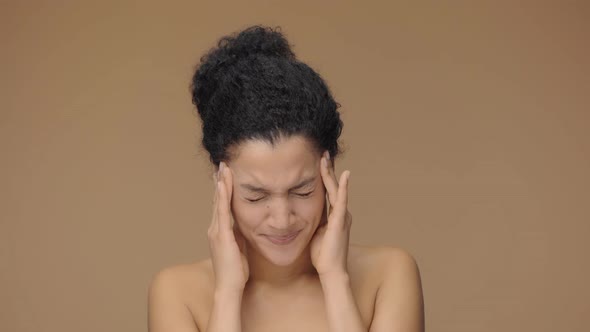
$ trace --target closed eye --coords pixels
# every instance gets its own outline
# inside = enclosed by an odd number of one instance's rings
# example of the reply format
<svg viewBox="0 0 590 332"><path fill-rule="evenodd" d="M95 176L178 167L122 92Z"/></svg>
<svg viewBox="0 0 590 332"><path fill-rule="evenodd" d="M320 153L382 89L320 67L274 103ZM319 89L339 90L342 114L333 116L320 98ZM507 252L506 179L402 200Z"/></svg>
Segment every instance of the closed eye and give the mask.
<svg viewBox="0 0 590 332"><path fill-rule="evenodd" d="M306 197L310 196L313 192L312 190L311 192L298 194L294 194L300 197ZM259 197L261 198L251 199L246 198L247 201L252 202L252 203L257 202L265 198L263 197Z"/></svg>

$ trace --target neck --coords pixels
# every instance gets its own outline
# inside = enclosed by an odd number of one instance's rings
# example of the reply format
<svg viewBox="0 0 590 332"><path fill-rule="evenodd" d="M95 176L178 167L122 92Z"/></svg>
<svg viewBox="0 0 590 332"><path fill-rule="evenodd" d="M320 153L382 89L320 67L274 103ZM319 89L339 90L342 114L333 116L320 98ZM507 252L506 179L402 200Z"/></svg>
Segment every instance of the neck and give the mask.
<svg viewBox="0 0 590 332"><path fill-rule="evenodd" d="M248 284L251 286L260 286L276 288L286 288L298 285L309 281L317 277L317 273L311 261L310 247L309 244L293 263L285 266L278 266L270 262L253 248L248 248L248 252L253 254L248 255L248 261L250 273Z"/></svg>

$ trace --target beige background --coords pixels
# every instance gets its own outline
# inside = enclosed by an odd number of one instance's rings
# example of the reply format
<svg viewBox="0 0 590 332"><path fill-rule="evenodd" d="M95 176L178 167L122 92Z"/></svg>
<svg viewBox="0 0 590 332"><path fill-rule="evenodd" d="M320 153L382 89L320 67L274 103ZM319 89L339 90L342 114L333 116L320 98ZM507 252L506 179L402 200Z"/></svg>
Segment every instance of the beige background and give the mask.
<svg viewBox="0 0 590 332"><path fill-rule="evenodd" d="M163 267L204 258L208 255L206 232L210 216L211 186L207 158L199 147L200 125L191 105L188 85L196 60L220 37L255 23L281 26L299 58L311 65L325 78L342 107L346 151L337 168L352 170L350 209L354 217L352 242L401 246L417 258L422 272L428 331L589 331L590 269L588 262L590 227L590 9L588 1L446 1L362 2L280 1L221 3L206 2L2 1L0 5L1 45L0 188L0 331L146 331L146 290L152 274Z"/></svg>

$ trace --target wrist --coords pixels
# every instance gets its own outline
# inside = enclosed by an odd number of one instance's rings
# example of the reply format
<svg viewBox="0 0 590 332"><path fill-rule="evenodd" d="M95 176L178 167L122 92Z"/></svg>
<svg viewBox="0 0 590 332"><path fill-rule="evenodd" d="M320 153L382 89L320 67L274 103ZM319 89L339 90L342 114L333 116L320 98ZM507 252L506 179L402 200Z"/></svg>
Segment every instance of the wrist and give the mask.
<svg viewBox="0 0 590 332"><path fill-rule="evenodd" d="M217 287L214 291L214 298L216 301L219 300L238 299L241 299L243 293L243 289L217 289Z"/></svg>
<svg viewBox="0 0 590 332"><path fill-rule="evenodd" d="M349 272L343 271L341 272L337 272L320 274L319 277L321 284L332 284L339 283L337 284L345 283L349 283L350 281L350 277L348 273Z"/></svg>

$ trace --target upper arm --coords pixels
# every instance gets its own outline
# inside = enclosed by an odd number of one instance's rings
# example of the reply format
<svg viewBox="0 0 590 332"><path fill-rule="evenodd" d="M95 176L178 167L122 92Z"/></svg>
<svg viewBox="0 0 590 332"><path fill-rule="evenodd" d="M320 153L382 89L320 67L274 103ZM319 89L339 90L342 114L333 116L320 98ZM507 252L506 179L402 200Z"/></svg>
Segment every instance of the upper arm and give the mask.
<svg viewBox="0 0 590 332"><path fill-rule="evenodd" d="M384 277L377 293L373 318L371 325L370 332L396 332L400 331L409 332L423 332L425 328L424 325L424 307L420 273L417 265L413 257L405 251L398 249L388 248L385 259L387 262Z"/></svg>
<svg viewBox="0 0 590 332"><path fill-rule="evenodd" d="M182 300L181 294L178 288L178 278L173 270L169 268L157 273L152 280L149 288L148 297L148 328L149 332L199 332L195 322L191 313L186 305Z"/></svg>

